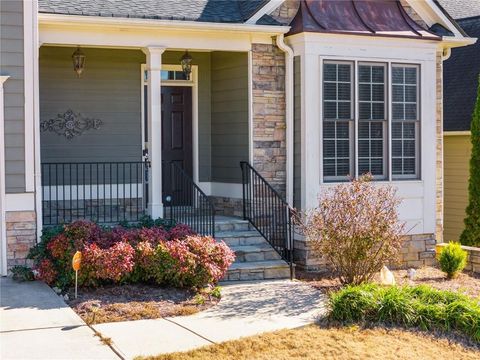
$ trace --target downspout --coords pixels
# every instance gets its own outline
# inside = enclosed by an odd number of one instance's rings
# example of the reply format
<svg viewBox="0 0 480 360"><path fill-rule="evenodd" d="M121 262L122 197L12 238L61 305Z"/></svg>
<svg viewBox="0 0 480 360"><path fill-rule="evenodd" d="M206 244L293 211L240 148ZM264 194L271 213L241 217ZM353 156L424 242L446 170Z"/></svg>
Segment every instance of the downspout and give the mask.
<svg viewBox="0 0 480 360"><path fill-rule="evenodd" d="M294 165L293 161L294 155L294 53L292 48L285 43L284 34L276 35L276 44L285 54L285 65L286 69L285 76L286 116L286 194L286 200L289 205L293 206L293 193Z"/></svg>

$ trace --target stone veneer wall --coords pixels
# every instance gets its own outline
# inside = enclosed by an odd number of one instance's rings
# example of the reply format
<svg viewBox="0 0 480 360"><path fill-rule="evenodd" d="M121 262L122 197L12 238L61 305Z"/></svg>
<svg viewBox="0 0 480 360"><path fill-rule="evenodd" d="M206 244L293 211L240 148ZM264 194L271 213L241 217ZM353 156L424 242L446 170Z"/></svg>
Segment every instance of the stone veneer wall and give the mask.
<svg viewBox="0 0 480 360"><path fill-rule="evenodd" d="M243 199L234 198L220 197L216 196L212 196L209 198L213 201L216 212L216 215L234 216L241 217L243 216Z"/></svg>
<svg viewBox="0 0 480 360"><path fill-rule="evenodd" d="M434 234L425 234L423 235L409 235L404 237L404 242L400 252L398 262L389 264L391 268L418 268L424 266L430 266L435 264L435 250L436 242ZM312 250L311 243L302 239L296 239L294 245L295 249L294 256L295 264L300 270L325 272L329 271L329 267L327 261L323 258L315 255Z"/></svg>
<svg viewBox="0 0 480 360"><path fill-rule="evenodd" d="M264 44L252 44L253 122L253 166L281 194L285 194L286 186L286 130L285 107L285 54L276 45Z"/></svg>
<svg viewBox="0 0 480 360"><path fill-rule="evenodd" d="M29 260L26 259L30 248L36 244L36 213L33 211L20 211L16 212L7 212L6 215L7 250L7 264L8 268L17 265L31 265Z"/></svg>
<svg viewBox="0 0 480 360"><path fill-rule="evenodd" d="M300 0L286 0L277 8L269 15L279 22L285 25L289 25L297 13L300 4Z"/></svg>

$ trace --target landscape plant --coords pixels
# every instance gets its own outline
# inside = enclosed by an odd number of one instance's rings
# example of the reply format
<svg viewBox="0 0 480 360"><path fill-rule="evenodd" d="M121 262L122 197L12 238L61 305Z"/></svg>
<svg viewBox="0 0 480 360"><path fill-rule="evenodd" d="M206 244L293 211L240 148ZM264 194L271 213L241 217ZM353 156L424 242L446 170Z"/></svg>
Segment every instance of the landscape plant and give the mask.
<svg viewBox="0 0 480 360"><path fill-rule="evenodd" d="M470 171L468 187L468 205L466 209L466 216L464 220L464 229L460 237L461 244L469 246L480 246L480 80L479 82L477 93L477 98L472 117L470 132L471 133L470 138L472 145L470 164L469 172Z"/></svg>
<svg viewBox="0 0 480 360"><path fill-rule="evenodd" d="M73 285L74 275L71 265L73 255L77 250L82 253L82 264L78 278L80 286L96 287L105 284L146 283L178 287L201 288L218 282L225 274L228 268L234 260L234 252L223 242L218 242L210 237L197 235L192 229L183 224L164 227L154 222L148 223L150 227L130 227L117 226L113 228L102 227L92 222L81 220L45 231L40 242L30 253L29 257L34 260L36 276L47 283L65 289Z"/></svg>
<svg viewBox="0 0 480 360"><path fill-rule="evenodd" d="M451 242L441 250L439 257L439 262L441 270L447 274L447 279L452 279L456 277L465 267L467 262L467 252L461 248L460 244L455 242Z"/></svg>
<svg viewBox="0 0 480 360"><path fill-rule="evenodd" d="M331 295L329 300L330 310L329 318L334 321L344 323L380 324L402 326L407 328L416 327L426 330L455 331L469 337L475 341L480 343L480 303L476 300L462 294L443 290L437 290L425 285L397 287L398 286L384 287L373 284L363 284L356 286L348 286Z"/></svg>
<svg viewBox="0 0 480 360"><path fill-rule="evenodd" d="M301 227L307 239L311 241L312 247L317 256L325 258L344 284L359 284L369 281L386 264L395 260L402 245L402 234L405 226L398 218L397 208L401 201L396 195L396 190L390 186L373 184L371 175L364 175L357 180L336 186L321 195L318 207L307 213L301 221Z"/></svg>

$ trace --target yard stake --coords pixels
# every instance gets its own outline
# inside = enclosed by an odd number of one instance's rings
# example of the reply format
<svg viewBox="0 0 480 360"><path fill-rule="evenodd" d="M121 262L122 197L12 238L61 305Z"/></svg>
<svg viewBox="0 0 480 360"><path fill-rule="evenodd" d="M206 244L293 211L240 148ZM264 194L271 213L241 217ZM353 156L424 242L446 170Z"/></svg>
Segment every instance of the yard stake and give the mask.
<svg viewBox="0 0 480 360"><path fill-rule="evenodd" d="M78 272L81 266L82 255L80 251L77 251L74 255L72 259L72 267L75 272L75 299L77 299L78 279Z"/></svg>

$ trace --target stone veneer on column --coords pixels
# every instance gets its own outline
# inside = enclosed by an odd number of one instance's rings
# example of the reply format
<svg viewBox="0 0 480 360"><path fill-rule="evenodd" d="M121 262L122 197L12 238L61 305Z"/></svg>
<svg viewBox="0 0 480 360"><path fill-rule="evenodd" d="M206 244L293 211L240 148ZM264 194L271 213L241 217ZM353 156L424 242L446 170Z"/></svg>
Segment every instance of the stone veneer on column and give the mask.
<svg viewBox="0 0 480 360"><path fill-rule="evenodd" d="M284 196L286 188L286 130L285 107L285 53L274 45L264 44L252 44L252 76L253 98L253 165L270 184L275 187Z"/></svg>
<svg viewBox="0 0 480 360"><path fill-rule="evenodd" d="M29 260L26 259L30 248L36 244L36 213L33 211L17 211L15 212L6 212L6 219L7 245L7 264L8 268L17 265L31 265Z"/></svg>

